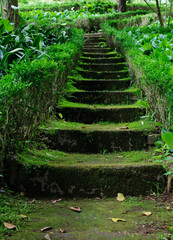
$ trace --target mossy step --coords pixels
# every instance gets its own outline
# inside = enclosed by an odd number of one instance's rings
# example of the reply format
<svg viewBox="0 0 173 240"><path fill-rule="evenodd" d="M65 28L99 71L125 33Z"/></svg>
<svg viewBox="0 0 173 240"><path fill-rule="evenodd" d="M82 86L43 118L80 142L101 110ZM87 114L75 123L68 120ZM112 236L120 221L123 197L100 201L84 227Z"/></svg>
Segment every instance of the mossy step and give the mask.
<svg viewBox="0 0 173 240"><path fill-rule="evenodd" d="M101 37L88 37L90 38L85 38L84 41L86 43L94 43L92 42L96 43L101 42L105 42L105 38Z"/></svg>
<svg viewBox="0 0 173 240"><path fill-rule="evenodd" d="M85 57L81 56L80 59L82 62L89 63L95 63L100 64L105 63L109 64L107 63L121 63L125 62L124 58L122 57L103 57L105 58L101 57L103 58L99 57L100 58Z"/></svg>
<svg viewBox="0 0 173 240"><path fill-rule="evenodd" d="M72 79L74 83L73 84L76 88L85 90L89 91L93 91L100 90L100 91L105 90L109 90L113 91L118 90L122 90L127 89L130 85L131 81L130 78L123 79L119 80L100 79L96 80L76 80L72 78L70 79Z"/></svg>
<svg viewBox="0 0 173 240"><path fill-rule="evenodd" d="M85 70L98 71L116 71L123 70L127 69L127 65L124 61L123 63L98 63L100 64L96 63L92 63L88 64L84 63L79 63L79 67L80 67Z"/></svg>
<svg viewBox="0 0 173 240"><path fill-rule="evenodd" d="M128 70L114 71L96 71L86 70L82 70L77 68L76 70L77 70L80 75L84 78L93 79L117 79L129 77L129 73Z"/></svg>
<svg viewBox="0 0 173 240"><path fill-rule="evenodd" d="M10 159L7 161L8 169L8 175L10 179L10 186L12 186L20 192L20 191L37 196L50 196L54 195L57 197L95 197L102 196L113 197L117 196L117 193L121 192L126 196L133 196L146 195L150 192L156 191L156 185L163 189L164 189L166 181L163 175L165 171L162 165L140 163L128 164L107 164L106 162L109 158L108 154L104 156L104 164L87 163L83 164L83 161L88 162L83 158L88 156L69 155L53 151L44 150L46 151L31 151L20 155L14 159ZM99 160L99 158L103 158L103 155L96 156L97 155L89 156L94 161L95 157ZM138 152L133 152L135 156L141 154ZM72 160L77 163L71 164ZM116 163L116 154L114 160Z"/></svg>
<svg viewBox="0 0 173 240"><path fill-rule="evenodd" d="M94 124L88 124L73 123L62 121L52 121L44 126L40 127L40 131L41 131L44 137L43 141L49 148L67 152L92 153L110 152L121 151L140 150L148 147L147 142L148 138L148 134L154 131L153 124L144 123L138 122L128 123L128 125L118 124L106 124L108 123L100 124L102 123Z"/></svg>
<svg viewBox="0 0 173 240"><path fill-rule="evenodd" d="M84 52L93 53L93 52L98 53L107 53L111 51L111 49L109 48L99 48L101 47L97 48L90 48L92 47L88 48L84 47L82 51Z"/></svg>
<svg viewBox="0 0 173 240"><path fill-rule="evenodd" d="M91 91L83 92L77 91L79 92L70 92L70 95L67 96L67 100L68 99L73 102L83 103L92 104L127 104L134 103L137 99L137 98L134 94L134 92L126 91Z"/></svg>
<svg viewBox="0 0 173 240"><path fill-rule="evenodd" d="M106 43L103 45L100 44L102 43L84 43L84 48L91 48L89 47L94 48L103 48L104 45L104 47L107 46Z"/></svg>
<svg viewBox="0 0 173 240"><path fill-rule="evenodd" d="M102 195L109 197L113 197L117 196L117 193L121 192L125 195L135 196L144 195L151 191L156 191L157 186L164 189L166 181L165 177L162 175L166 172L162 165L147 162L152 159L152 151L146 152L136 151L118 154L102 154L92 155L70 154L44 149L46 150L30 150L27 152L21 154L14 158L8 159L7 166L9 163L8 171L8 175L10 179L10 185L15 186L19 192L22 191L35 196L42 195L53 195L67 197L94 197Z"/></svg>
<svg viewBox="0 0 173 240"><path fill-rule="evenodd" d="M66 106L64 107L60 105L62 114L64 119L67 121L74 122L79 122L88 124L92 123L96 123L101 121L104 122L112 122L116 123L125 122L132 122L140 119L140 117L145 115L145 109L142 109L138 107L112 108L111 107L107 108L97 108L95 105L95 108L86 108L80 107Z"/></svg>
<svg viewBox="0 0 173 240"><path fill-rule="evenodd" d="M92 52L94 53L89 52L91 53L87 52L82 52L82 56L84 57L91 58L102 58L117 57L121 57L117 54L119 53L114 52L110 53L111 52L107 53L98 53Z"/></svg>

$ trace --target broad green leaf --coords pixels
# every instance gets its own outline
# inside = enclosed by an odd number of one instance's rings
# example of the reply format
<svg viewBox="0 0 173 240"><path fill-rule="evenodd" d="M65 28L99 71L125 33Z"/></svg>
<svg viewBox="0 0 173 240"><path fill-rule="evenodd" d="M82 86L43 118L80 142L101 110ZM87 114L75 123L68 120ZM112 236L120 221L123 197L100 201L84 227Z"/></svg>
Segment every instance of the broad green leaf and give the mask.
<svg viewBox="0 0 173 240"><path fill-rule="evenodd" d="M168 145L169 149L173 149L173 133L167 132L166 132L162 134L161 137L166 144Z"/></svg>
<svg viewBox="0 0 173 240"><path fill-rule="evenodd" d="M143 45L143 49L144 51L151 50L152 49L152 45L149 43L147 43Z"/></svg>

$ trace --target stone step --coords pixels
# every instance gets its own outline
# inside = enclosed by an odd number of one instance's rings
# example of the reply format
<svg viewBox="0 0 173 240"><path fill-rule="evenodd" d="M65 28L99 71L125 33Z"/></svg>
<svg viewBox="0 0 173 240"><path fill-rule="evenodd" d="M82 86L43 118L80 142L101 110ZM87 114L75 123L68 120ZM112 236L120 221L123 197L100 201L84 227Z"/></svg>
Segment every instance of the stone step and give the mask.
<svg viewBox="0 0 173 240"><path fill-rule="evenodd" d="M105 63L103 64L114 63L121 63L125 62L124 58L122 57L104 57L100 58L102 57L98 58L84 57L81 56L80 59L82 62L87 63L95 63L99 64L100 62L100 64Z"/></svg>
<svg viewBox="0 0 173 240"><path fill-rule="evenodd" d="M140 119L140 117L145 115L146 111L145 110L138 107L131 107L133 106L127 107L99 107L95 106L91 107L81 107L65 106L65 107L60 105L61 112L65 121L76 122L84 123L86 124L90 124L100 122L112 122L116 123L127 122L132 122Z"/></svg>
<svg viewBox="0 0 173 240"><path fill-rule="evenodd" d="M90 53L94 53L92 52L97 53L106 53L110 52L111 49L109 48L99 48L101 47L95 48L90 48L92 47L88 48L83 48L83 52Z"/></svg>
<svg viewBox="0 0 173 240"><path fill-rule="evenodd" d="M95 37L88 37L84 39L85 43L92 43L105 42L105 39L103 37L99 36Z"/></svg>
<svg viewBox="0 0 173 240"><path fill-rule="evenodd" d="M78 127L72 125L68 127L69 121L68 124L64 124L62 128L57 122L57 128L53 128L49 127L49 128L41 131L44 137L44 142L50 149L62 151L67 152L86 153L100 153L104 152L109 153L117 151L127 151L147 149L148 147L147 143L148 139L148 134L147 130L126 129L125 125L123 129L120 128L116 129L116 125L103 125L99 130L95 125L87 127L84 123L81 127L81 123Z"/></svg>
<svg viewBox="0 0 173 240"><path fill-rule="evenodd" d="M73 78L70 79L74 82L73 85L74 86L79 89L90 91L104 91L108 90L112 91L119 90L123 90L127 89L130 85L131 81L131 79L129 78L118 80L101 79L95 80L76 80Z"/></svg>
<svg viewBox="0 0 173 240"><path fill-rule="evenodd" d="M81 53L83 57L92 58L105 58L114 57L118 57L118 54L116 53L109 53L111 52L107 53L98 53L92 52L94 53L88 52L83 52Z"/></svg>
<svg viewBox="0 0 173 240"><path fill-rule="evenodd" d="M100 64L96 63L88 64L80 63L79 66L80 67L85 70L98 71L116 71L123 70L127 69L127 65L124 61L123 63L98 63Z"/></svg>
<svg viewBox="0 0 173 240"><path fill-rule="evenodd" d="M152 192L157 192L157 188L159 185L159 189L164 189L166 185L166 177L164 176L165 170L162 165L155 164L147 162L152 154L148 154L144 152L134 151L132 155L139 156L138 162L134 162L133 157L127 157L131 154L123 153L119 154L89 154L84 156L80 154L69 154L56 151L47 150L37 151L31 152L26 152L17 157L17 161L11 157L7 162L8 170L8 177L9 185L19 192L25 192L33 196L62 197L93 197L91 198L102 196L115 198L118 193L122 193L126 196L134 196L147 195ZM100 235L96 238L100 240ZM40 233L39 232L38 238L39 240ZM61 238L60 236L54 239Z"/></svg>
<svg viewBox="0 0 173 240"><path fill-rule="evenodd" d="M90 47L93 48L103 48L103 46L102 42L100 43L86 43L88 42L84 43L84 48ZM105 43L104 46L107 46Z"/></svg>
<svg viewBox="0 0 173 240"><path fill-rule="evenodd" d="M134 92L126 91L91 91L83 92L77 91L79 92L71 92L70 95L68 93L67 99L73 102L83 103L92 104L106 104L104 105L111 104L130 104L134 103L137 99L137 98L134 94Z"/></svg>
<svg viewBox="0 0 173 240"><path fill-rule="evenodd" d="M125 78L129 77L129 73L128 70L114 71L94 71L80 70L76 69L81 76L86 79L116 79Z"/></svg>

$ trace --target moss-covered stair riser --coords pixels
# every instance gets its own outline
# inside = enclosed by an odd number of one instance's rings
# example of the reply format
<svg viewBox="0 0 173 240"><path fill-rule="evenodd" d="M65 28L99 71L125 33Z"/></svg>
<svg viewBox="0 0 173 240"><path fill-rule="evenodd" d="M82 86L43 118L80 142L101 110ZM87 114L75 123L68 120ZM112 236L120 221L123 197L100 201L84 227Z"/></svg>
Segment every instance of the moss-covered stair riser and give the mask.
<svg viewBox="0 0 173 240"><path fill-rule="evenodd" d="M128 66L124 63L117 63L119 64L110 63L104 64L106 63L102 64L101 63L97 64L84 64L82 63L78 66L80 67L84 70L99 71L114 71L115 69L119 71L120 70L125 70L127 67Z"/></svg>
<svg viewBox="0 0 173 240"><path fill-rule="evenodd" d="M82 122L80 123L90 124L100 122L100 121L105 122L105 121L118 123L121 122L132 122L137 120L141 117L139 116L144 116L146 111L143 109L135 107L123 108L111 108L111 107L107 109L105 108L99 108L95 106L95 109L78 107L61 107L62 114L64 118L66 121L75 122ZM130 113L132 112L133 114Z"/></svg>
<svg viewBox="0 0 173 240"><path fill-rule="evenodd" d="M84 70L80 70L78 71L80 75L84 78L101 79L117 79L129 77L129 74L127 70L115 71L94 71Z"/></svg>
<svg viewBox="0 0 173 240"><path fill-rule="evenodd" d="M143 131L133 130L104 130L106 131L100 130L95 130L97 131L91 130L85 130L85 126L84 129L79 130L67 129L59 129L49 130L44 132L45 138L45 143L52 149L57 149L61 151L69 152L90 153L101 153L105 152L108 153L110 152L121 151L140 150L148 147L146 143L147 143L147 132Z"/></svg>
<svg viewBox="0 0 173 240"><path fill-rule="evenodd" d="M90 53L86 52L82 52L82 57L93 58L106 58L113 57L111 58L119 57L118 54L114 53L94 53L96 52Z"/></svg>
<svg viewBox="0 0 173 240"><path fill-rule="evenodd" d="M111 63L119 63L124 62L124 58L122 57L107 57L109 56L102 57L98 56L100 57L87 57L81 56L80 59L80 61L87 63L95 63L99 64L98 63L102 64L105 63L103 64L108 63L106 64Z"/></svg>
<svg viewBox="0 0 173 240"><path fill-rule="evenodd" d="M125 92L117 91L106 91L108 92L100 91L95 91L97 92L91 91L88 91L84 92L77 92L71 93L68 99L74 102L92 104L125 104L134 103L136 100L137 99L132 92L124 91Z"/></svg>
<svg viewBox="0 0 173 240"><path fill-rule="evenodd" d="M96 52L101 53L106 53L112 50L109 48L84 48L83 50L84 52L88 52L91 53L89 52L94 53L92 52L98 53Z"/></svg>
<svg viewBox="0 0 173 240"><path fill-rule="evenodd" d="M124 90L128 88L131 82L132 81L128 78L119 80L113 80L105 79L107 80L102 79L94 80L77 80L73 78L70 79L73 80L74 83L73 84L76 88L85 90L90 91L98 91L96 90L103 91L108 90L112 91L119 90Z"/></svg>
<svg viewBox="0 0 173 240"><path fill-rule="evenodd" d="M106 166L102 165L94 166L62 166L57 167L51 166L41 166L31 165L26 168L21 164L15 161L13 165L12 162L8 167L9 173L11 177L11 186L15 187L19 191L26 192L35 196L41 195L49 197L53 195L57 197L96 197L100 196L115 197L119 191L127 195L133 196L146 195L151 192L157 191L157 187L164 188L165 184L165 178L163 175L164 171L163 167L158 165L144 166L140 165L131 167L132 166Z"/></svg>

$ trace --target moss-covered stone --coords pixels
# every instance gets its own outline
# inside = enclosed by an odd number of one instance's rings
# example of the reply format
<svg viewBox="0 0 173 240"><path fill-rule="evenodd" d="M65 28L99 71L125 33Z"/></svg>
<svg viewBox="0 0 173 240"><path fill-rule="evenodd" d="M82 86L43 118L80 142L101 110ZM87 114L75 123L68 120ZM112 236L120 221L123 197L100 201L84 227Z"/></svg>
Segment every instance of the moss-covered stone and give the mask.
<svg viewBox="0 0 173 240"><path fill-rule="evenodd" d="M71 92L71 94L67 99L74 102L92 104L127 104L134 103L137 99L137 97L133 94L136 92L120 91L91 91L83 92L77 91L79 92Z"/></svg>
<svg viewBox="0 0 173 240"><path fill-rule="evenodd" d="M82 70L78 70L78 72L83 78L96 79L117 79L129 77L129 73L128 70L116 71L117 70L113 71L99 71L101 72L96 71Z"/></svg>
<svg viewBox="0 0 173 240"><path fill-rule="evenodd" d="M103 80L105 79L97 80L81 80L77 79L77 81L75 78L71 78L74 83L73 84L76 88L85 90L90 91L104 91L108 90L112 91L119 90L123 90L127 89L130 85L131 81L130 78L123 79L119 80L108 80L110 79Z"/></svg>
<svg viewBox="0 0 173 240"><path fill-rule="evenodd" d="M61 107L61 109L63 116L66 121L74 122L89 123L94 123L102 121L104 122L106 121L118 123L121 122L130 122L138 120L140 117L145 115L145 109L142 109L138 107L122 108L107 108L109 109L95 107L95 109L88 108L72 107L68 106L70 107Z"/></svg>
<svg viewBox="0 0 173 240"><path fill-rule="evenodd" d="M90 64L86 63L88 64L84 63L80 63L79 66L80 67L85 70L98 71L114 71L125 70L127 68L127 64L123 62L123 63L120 62L116 64L114 63L107 63L101 64L103 63L96 63L98 64L94 63Z"/></svg>
<svg viewBox="0 0 173 240"><path fill-rule="evenodd" d="M29 194L49 196L52 195L67 197L91 197L103 195L106 196L116 196L119 191L127 195L134 196L145 195L151 192L156 191L158 187L163 190L165 186L165 177L162 175L165 171L163 167L159 165L145 166L95 166L62 166L56 167L41 165L43 166L31 165L25 165L25 163L20 163L14 159L9 159L9 164L8 173L10 177L9 182L11 186L19 191L26 192Z"/></svg>

